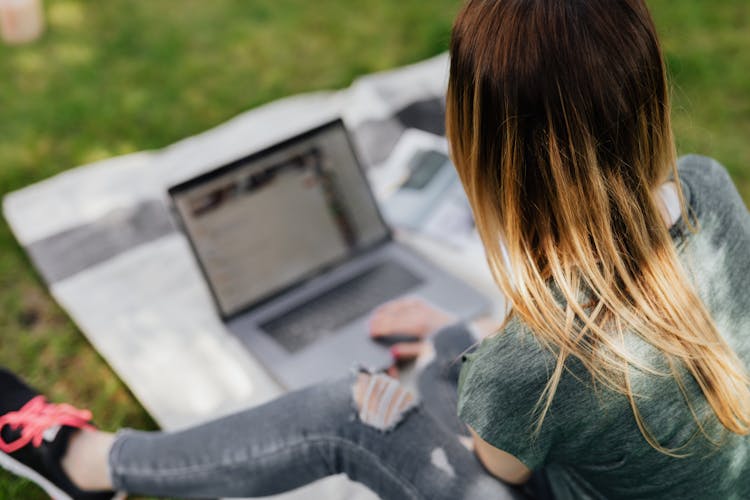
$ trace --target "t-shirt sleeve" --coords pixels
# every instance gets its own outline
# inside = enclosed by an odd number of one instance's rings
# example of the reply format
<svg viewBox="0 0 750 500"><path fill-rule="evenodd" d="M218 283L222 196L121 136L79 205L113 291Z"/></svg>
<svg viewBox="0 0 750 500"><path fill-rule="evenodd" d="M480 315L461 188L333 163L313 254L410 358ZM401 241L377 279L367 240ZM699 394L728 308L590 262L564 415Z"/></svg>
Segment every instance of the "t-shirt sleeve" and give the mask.
<svg viewBox="0 0 750 500"><path fill-rule="evenodd" d="M535 469L546 463L555 435L556 426L553 413L548 413L539 432L537 432L538 402L554 366L554 357L536 341L530 333L515 320L511 320L503 331L495 337L485 339L475 352L465 356L459 380L458 411L459 418L470 427L485 441L493 446L514 456L531 469Z"/></svg>

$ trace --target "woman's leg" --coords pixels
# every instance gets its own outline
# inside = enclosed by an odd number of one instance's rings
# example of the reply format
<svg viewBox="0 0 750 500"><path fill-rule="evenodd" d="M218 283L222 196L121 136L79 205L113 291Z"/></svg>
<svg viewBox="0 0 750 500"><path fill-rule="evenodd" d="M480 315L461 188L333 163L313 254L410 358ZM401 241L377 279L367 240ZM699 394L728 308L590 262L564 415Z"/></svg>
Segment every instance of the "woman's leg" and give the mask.
<svg viewBox="0 0 750 500"><path fill-rule="evenodd" d="M434 417L437 422L448 430L462 436L469 436L466 426L457 417L457 393L458 379L462 363L462 356L478 344L477 339L463 322L443 328L430 338L433 350L430 360L419 360L417 368L417 387L423 407Z"/></svg>
<svg viewBox="0 0 750 500"><path fill-rule="evenodd" d="M329 475L344 473L353 480L363 483L385 499L427 498L432 499L492 499L512 498L516 492L487 474L470 451L461 445L455 433L446 429L396 381L384 375L357 374L347 378L294 392L265 405L177 433L151 433L124 431L119 434L110 453L110 471L115 488L131 492L152 495L196 497L217 496L264 496L292 489Z"/></svg>

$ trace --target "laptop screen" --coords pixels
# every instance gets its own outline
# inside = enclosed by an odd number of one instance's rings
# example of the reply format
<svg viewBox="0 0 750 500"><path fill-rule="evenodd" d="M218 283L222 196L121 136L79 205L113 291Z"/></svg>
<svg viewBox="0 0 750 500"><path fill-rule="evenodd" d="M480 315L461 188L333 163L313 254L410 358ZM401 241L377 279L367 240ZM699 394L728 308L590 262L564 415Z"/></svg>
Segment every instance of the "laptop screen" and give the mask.
<svg viewBox="0 0 750 500"><path fill-rule="evenodd" d="M386 238L388 234L342 122L338 120L176 187L170 190L186 231L223 316L228 317L320 272L327 267Z"/></svg>

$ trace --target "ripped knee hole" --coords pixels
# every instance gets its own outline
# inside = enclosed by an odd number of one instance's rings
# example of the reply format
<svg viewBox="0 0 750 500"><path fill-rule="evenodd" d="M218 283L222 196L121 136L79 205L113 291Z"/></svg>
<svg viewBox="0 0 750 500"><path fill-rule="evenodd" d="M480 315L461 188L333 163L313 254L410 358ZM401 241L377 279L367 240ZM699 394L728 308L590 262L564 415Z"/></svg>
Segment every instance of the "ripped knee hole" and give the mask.
<svg viewBox="0 0 750 500"><path fill-rule="evenodd" d="M416 400L410 391L405 388L396 380L384 374L359 373L353 388L353 395L359 414L360 420L365 424L384 431L392 429L400 422L408 411L416 405Z"/></svg>

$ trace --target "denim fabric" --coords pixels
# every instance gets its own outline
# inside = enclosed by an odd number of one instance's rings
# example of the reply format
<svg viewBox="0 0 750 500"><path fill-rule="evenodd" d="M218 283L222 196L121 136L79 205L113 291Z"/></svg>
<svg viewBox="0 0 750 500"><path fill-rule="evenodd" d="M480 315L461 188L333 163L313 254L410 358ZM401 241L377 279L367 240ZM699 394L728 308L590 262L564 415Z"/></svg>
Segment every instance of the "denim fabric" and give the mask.
<svg viewBox="0 0 750 500"><path fill-rule="evenodd" d="M407 413L393 430L383 431L360 422L353 398L354 375L291 393L267 404L192 428L174 433L120 431L110 455L110 469L116 489L146 495L192 497L266 496L295 488L326 476L343 473L353 480L363 483L384 499L476 500L522 498L520 493L488 475L471 451L459 443L458 434L466 431L456 418L455 396L460 353L473 343L473 338L464 327L458 326L440 331L434 338L436 357L419 373L418 384L422 401Z"/></svg>

